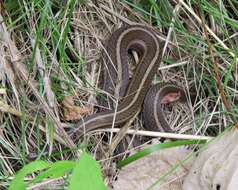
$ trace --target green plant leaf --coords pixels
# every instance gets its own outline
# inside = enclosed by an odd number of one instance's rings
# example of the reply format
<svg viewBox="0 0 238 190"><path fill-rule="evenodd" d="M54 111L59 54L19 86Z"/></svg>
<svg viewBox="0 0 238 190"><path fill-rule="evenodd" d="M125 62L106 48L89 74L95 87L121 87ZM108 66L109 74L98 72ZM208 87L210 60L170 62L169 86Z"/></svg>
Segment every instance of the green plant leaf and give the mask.
<svg viewBox="0 0 238 190"><path fill-rule="evenodd" d="M46 178L50 177L51 178L55 178L59 177L64 176L66 172L71 172L71 171L75 166L76 165L75 161L59 161L55 163L49 166L51 167L46 171L38 175L31 183L34 184L39 182Z"/></svg>
<svg viewBox="0 0 238 190"><path fill-rule="evenodd" d="M71 177L70 182L69 190L79 190L77 189L84 190L107 190L107 188L104 183L101 174L100 166L99 165L89 154L85 153L84 152L81 156L74 169Z"/></svg>
<svg viewBox="0 0 238 190"><path fill-rule="evenodd" d="M45 169L49 167L50 165L50 164L44 161L35 161L25 166L20 170L19 170L15 176L15 177L12 182L8 189L9 190L25 190L26 188L26 183L24 181L24 177L28 174L35 172L39 170Z"/></svg>
<svg viewBox="0 0 238 190"><path fill-rule="evenodd" d="M118 162L117 167L119 169L130 163L143 157L154 152L167 148L171 148L184 145L199 144L203 144L207 141L205 140L181 140L179 141L175 141L162 143L150 146L149 148L145 148L144 150L140 151L129 157L123 160Z"/></svg>

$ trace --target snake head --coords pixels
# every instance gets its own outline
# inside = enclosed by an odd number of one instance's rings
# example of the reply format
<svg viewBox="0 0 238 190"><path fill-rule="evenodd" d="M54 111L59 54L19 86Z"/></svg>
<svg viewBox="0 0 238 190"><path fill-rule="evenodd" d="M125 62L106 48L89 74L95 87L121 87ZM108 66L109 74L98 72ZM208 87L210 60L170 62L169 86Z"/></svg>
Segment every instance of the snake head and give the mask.
<svg viewBox="0 0 238 190"><path fill-rule="evenodd" d="M175 102L179 100L180 100L180 99L182 95L180 91L176 91L178 92L170 92L165 95L161 100L160 103L163 105L169 104L170 103Z"/></svg>

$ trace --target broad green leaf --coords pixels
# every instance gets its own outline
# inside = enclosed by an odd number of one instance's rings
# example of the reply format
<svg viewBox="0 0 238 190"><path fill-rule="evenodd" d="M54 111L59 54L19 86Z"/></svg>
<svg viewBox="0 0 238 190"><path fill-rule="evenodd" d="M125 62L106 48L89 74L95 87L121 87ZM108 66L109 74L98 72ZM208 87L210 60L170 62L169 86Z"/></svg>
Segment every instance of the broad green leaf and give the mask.
<svg viewBox="0 0 238 190"><path fill-rule="evenodd" d="M73 171L72 176L70 180L70 183L69 190L107 190L107 188L104 183L101 174L100 166L99 165L89 154L85 153L83 153L80 158L75 167Z"/></svg>
<svg viewBox="0 0 238 190"><path fill-rule="evenodd" d="M50 164L44 161L35 161L25 166L20 170L19 170L15 176L15 177L12 182L8 189L9 190L25 190L26 188L26 183L24 181L24 177L29 174L37 171L40 170L48 168L50 165Z"/></svg>
<svg viewBox="0 0 238 190"><path fill-rule="evenodd" d="M59 161L55 163L51 165L50 164L50 168L44 172L38 175L31 183L34 184L39 182L46 178L50 177L51 178L55 178L59 177L64 176L66 172L71 172L74 167L75 167L76 163L73 161Z"/></svg>

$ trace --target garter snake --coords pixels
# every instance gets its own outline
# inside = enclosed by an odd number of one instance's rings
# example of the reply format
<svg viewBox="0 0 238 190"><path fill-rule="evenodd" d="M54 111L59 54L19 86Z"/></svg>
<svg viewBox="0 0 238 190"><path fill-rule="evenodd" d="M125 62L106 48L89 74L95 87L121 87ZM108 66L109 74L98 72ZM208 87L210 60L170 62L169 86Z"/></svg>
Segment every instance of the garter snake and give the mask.
<svg viewBox="0 0 238 190"><path fill-rule="evenodd" d="M118 105L117 109L104 111L90 115L75 125L74 132L75 134L91 131L95 129L111 126L113 122L115 126L121 125L130 119L140 110L145 99L144 105L148 105L148 107L144 106L144 114L146 122L151 126L147 128L166 131L171 132L171 129L164 117L161 108L155 102L155 100L159 103L160 101L167 92L179 92L182 97L185 95L184 91L179 87L170 84L162 85L158 85L150 90L152 80L160 65L162 57L162 49L165 43L158 39L154 30L146 26L140 25L132 25L120 28L113 33L109 39L106 48L108 56L109 57L106 66L108 71L111 71L104 78L104 88L110 94L115 94L115 89L118 89L121 100ZM133 50L137 52L139 57L139 61L131 79L129 81L128 56L128 50ZM148 91L151 91L152 93L146 97ZM152 119L148 118L150 117L155 117Z"/></svg>

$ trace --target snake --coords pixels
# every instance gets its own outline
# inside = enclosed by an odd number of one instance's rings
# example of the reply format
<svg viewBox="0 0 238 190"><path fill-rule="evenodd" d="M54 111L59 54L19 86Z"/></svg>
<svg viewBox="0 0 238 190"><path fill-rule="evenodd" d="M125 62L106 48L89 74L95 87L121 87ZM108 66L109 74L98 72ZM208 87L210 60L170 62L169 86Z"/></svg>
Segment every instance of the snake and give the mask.
<svg viewBox="0 0 238 190"><path fill-rule="evenodd" d="M111 126L121 126L132 118L143 108L143 116L146 129L160 131L172 132L173 130L165 119L161 105L163 98L168 94L175 94L177 99L185 99L185 91L180 87L174 84L164 83L159 83L155 85L151 85L152 82L162 61L162 50L164 46L164 42L158 38L155 29L144 25L136 24L121 27L112 33L105 47L107 56L106 60L104 76L104 82L103 89L113 96L117 95L120 100L117 106L110 110L105 110L88 116L82 119L74 126L73 133L79 136L90 131ZM129 52L133 50L138 53L138 62L132 77L130 78L128 62L129 62Z"/></svg>

